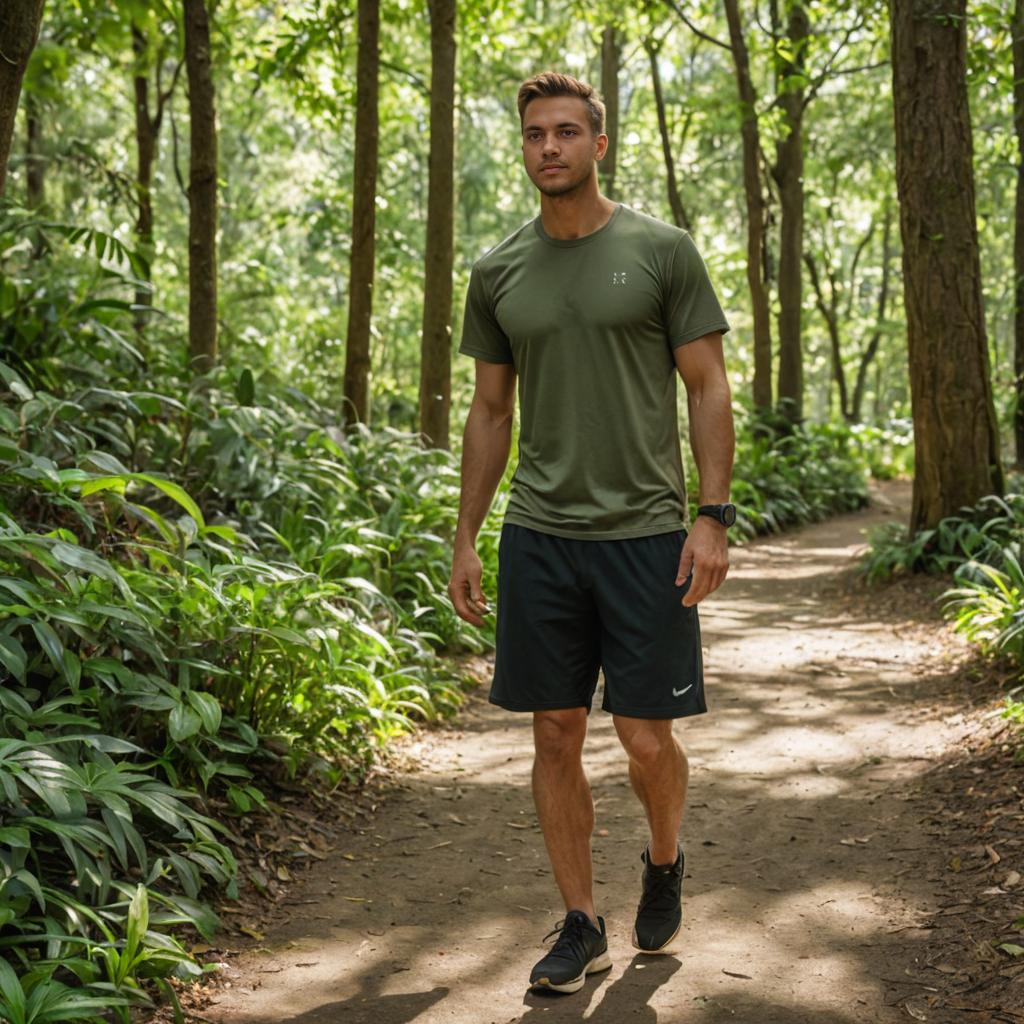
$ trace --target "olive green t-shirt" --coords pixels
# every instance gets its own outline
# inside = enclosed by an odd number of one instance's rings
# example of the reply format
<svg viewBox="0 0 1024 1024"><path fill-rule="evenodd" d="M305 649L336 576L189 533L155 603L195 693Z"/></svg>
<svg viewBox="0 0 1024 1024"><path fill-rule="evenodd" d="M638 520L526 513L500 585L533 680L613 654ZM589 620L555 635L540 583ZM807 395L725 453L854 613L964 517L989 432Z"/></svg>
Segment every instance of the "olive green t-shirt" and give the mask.
<svg viewBox="0 0 1024 1024"><path fill-rule="evenodd" d="M680 529L686 521L686 494L676 410L676 368L672 349L709 333L730 330L699 253L687 232L619 205L604 226L589 235L565 241L547 236L539 216L503 241L474 264L468 291L460 352L491 363L513 363L517 372L520 409L519 463L513 478L505 521L558 536L604 540L651 535Z"/></svg>

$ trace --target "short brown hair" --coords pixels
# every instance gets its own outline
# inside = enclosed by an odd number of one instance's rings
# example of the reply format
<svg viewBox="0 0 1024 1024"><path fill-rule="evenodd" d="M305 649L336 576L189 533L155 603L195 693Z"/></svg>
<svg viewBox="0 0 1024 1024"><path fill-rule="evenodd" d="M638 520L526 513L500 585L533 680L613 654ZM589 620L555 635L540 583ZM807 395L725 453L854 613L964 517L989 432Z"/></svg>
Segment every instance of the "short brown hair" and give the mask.
<svg viewBox="0 0 1024 1024"><path fill-rule="evenodd" d="M582 99L586 105L590 122L594 135L603 134L605 126L605 105L593 87L571 76L553 71L545 71L533 76L522 83L517 96L517 105L522 127L525 109L532 100L545 97L567 96Z"/></svg>

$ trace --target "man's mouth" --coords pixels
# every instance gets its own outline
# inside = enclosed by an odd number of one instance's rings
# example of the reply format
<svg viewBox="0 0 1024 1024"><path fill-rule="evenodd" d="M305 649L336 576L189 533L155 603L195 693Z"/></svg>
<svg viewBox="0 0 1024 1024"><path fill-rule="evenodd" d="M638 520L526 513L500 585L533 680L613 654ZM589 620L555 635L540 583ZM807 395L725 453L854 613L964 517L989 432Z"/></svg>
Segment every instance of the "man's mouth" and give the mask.
<svg viewBox="0 0 1024 1024"><path fill-rule="evenodd" d="M565 165L545 165L541 167L541 173L547 173L556 172L560 170L565 169Z"/></svg>

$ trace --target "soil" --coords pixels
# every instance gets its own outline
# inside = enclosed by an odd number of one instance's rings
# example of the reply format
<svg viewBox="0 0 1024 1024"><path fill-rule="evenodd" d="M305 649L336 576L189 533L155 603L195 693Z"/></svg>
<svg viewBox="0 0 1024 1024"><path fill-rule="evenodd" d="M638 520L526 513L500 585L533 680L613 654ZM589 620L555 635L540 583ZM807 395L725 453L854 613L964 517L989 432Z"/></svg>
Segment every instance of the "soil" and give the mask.
<svg viewBox="0 0 1024 1024"><path fill-rule="evenodd" d="M1024 1021L1024 957L996 945L1023 945L1024 865L1013 736L998 715L1001 682L942 621L935 598L946 583L919 577L867 590L855 572L868 528L904 515L910 485L898 483L879 488L869 509L733 549L729 579L701 608L709 714L680 720L675 730L690 760L690 789L683 829L685 952L675 957L636 957L629 941L647 832L609 716L594 710L584 757L598 812L594 850L598 911L607 919L613 967L569 997L528 992L525 979L562 913L531 804L531 721L488 705L483 686L454 724L423 732L405 744L406 768L357 804L338 793L340 817L304 818L308 869L290 888L275 886L272 923L236 915L236 931L199 950L223 966L210 987L192 996L190 1019L227 1024L437 1024L741 1022L755 1024ZM239 949L238 928L255 939Z"/></svg>

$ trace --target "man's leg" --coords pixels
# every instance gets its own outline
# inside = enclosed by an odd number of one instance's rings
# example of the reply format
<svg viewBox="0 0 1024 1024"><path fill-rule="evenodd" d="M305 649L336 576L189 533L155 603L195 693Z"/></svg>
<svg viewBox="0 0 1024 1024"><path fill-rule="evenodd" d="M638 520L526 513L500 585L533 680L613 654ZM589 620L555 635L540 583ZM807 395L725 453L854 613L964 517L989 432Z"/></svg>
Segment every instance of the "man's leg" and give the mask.
<svg viewBox="0 0 1024 1024"><path fill-rule="evenodd" d="M650 863L657 865L667 865L676 862L678 837L683 817L688 781L688 759L672 732L672 719L643 719L614 715L613 720L620 740L629 758L629 777L634 790L644 807L651 831L649 849Z"/></svg>
<svg viewBox="0 0 1024 1024"><path fill-rule="evenodd" d="M582 910L596 923L592 889L591 837L594 825L594 810L591 791L583 770L581 758L582 748L587 729L587 709L581 707L535 712L533 721L535 750L532 782L534 798L552 869L567 910Z"/></svg>

